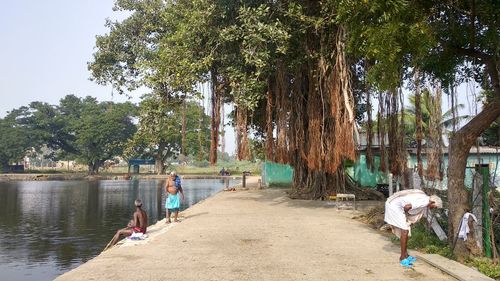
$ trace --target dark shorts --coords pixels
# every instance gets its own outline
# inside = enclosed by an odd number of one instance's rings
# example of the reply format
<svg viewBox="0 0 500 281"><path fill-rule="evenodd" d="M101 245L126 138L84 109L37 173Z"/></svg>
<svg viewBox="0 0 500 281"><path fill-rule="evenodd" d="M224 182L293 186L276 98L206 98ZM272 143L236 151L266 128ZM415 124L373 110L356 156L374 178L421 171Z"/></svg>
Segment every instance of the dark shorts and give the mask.
<svg viewBox="0 0 500 281"><path fill-rule="evenodd" d="M167 210L171 213L178 212L179 210L179 208L172 208Z"/></svg>

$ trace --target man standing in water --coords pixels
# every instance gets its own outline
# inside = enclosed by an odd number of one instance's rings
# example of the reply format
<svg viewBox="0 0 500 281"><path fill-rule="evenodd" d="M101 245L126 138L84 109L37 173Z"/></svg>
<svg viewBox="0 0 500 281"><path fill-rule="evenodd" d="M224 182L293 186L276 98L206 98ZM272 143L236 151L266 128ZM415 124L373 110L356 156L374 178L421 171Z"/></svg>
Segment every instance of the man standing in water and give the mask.
<svg viewBox="0 0 500 281"><path fill-rule="evenodd" d="M146 212L142 208L142 202L139 198L134 202L136 209L133 215L133 219L129 223L127 227L122 229L118 230L115 235L105 248L104 251L113 246L120 240L121 236L126 237L130 236L134 233L140 233L145 234L147 229L148 223L148 218Z"/></svg>
<svg viewBox="0 0 500 281"><path fill-rule="evenodd" d="M184 195L181 183L180 177L176 175L176 172L172 171L167 179L165 187L165 191L167 196L165 205L166 211L166 223L171 223L170 216L174 212L174 222L178 222L178 215L180 207L180 202L179 193L184 201Z"/></svg>
<svg viewBox="0 0 500 281"><path fill-rule="evenodd" d="M384 221L391 225L392 231L394 234L400 238L401 255L400 256L400 264L405 267L411 267L416 260L415 257L408 255L407 246L408 236L411 236L411 225L419 221L424 214L429 209L438 208L442 208L442 201L437 195L428 196L423 191L410 189L401 191L394 194L388 198L385 204L385 212Z"/></svg>

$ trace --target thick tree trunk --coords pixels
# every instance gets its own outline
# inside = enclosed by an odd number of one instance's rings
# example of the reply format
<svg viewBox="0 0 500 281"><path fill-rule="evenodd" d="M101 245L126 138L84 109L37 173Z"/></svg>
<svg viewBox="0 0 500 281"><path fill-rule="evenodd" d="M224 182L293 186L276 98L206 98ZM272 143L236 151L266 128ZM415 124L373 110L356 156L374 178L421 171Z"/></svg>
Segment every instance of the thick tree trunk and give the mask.
<svg viewBox="0 0 500 281"><path fill-rule="evenodd" d="M247 109L240 107L236 107L236 130L237 152L237 158L239 161L246 160L251 160L249 148L248 134L247 119Z"/></svg>
<svg viewBox="0 0 500 281"><path fill-rule="evenodd" d="M88 162L88 174L91 175L95 175L99 173L100 161L98 160L94 161L92 161Z"/></svg>
<svg viewBox="0 0 500 281"><path fill-rule="evenodd" d="M497 100L484 107L482 111L467 124L455 133L450 140L449 162L448 171L448 188L449 226L449 230L448 237L451 244L453 242L460 226L460 221L465 211L470 209L469 202L469 197L467 192L464 187L465 172L468 154L472 146L483 131L487 129L494 120L500 116L500 101ZM463 242L458 238L454 253L460 257L468 256L468 251Z"/></svg>
<svg viewBox="0 0 500 281"><path fill-rule="evenodd" d="M212 90L211 105L211 133L210 156L210 164L215 165L217 161L217 153L219 142L220 115L221 98L222 86L219 82L218 78L218 74L216 70L212 68L211 75Z"/></svg>
<svg viewBox="0 0 500 281"><path fill-rule="evenodd" d="M288 84L289 82L283 61L278 60L276 64L276 71L274 87L275 105L279 109L276 113L276 142L274 148L274 157L277 162L288 162L288 149L289 147L287 138L288 134L289 112L290 108L289 101L289 88Z"/></svg>
<svg viewBox="0 0 500 281"><path fill-rule="evenodd" d="M345 172L342 166L339 166L336 172L332 174L324 171L313 171L308 168L306 162L302 162L304 163L294 166L294 173L293 184L294 188L293 192L290 196L295 199L307 199L305 200L325 199L330 195L338 193L345 193L349 188L346 183Z"/></svg>
<svg viewBox="0 0 500 281"><path fill-rule="evenodd" d="M155 158L155 172L159 175L165 174L166 166L164 162L162 157L160 156L161 157Z"/></svg>
<svg viewBox="0 0 500 281"><path fill-rule="evenodd" d="M159 143L158 152L154 157L155 161L155 173L159 175L165 174L166 165L165 164L165 160L164 158L166 145L163 143Z"/></svg>

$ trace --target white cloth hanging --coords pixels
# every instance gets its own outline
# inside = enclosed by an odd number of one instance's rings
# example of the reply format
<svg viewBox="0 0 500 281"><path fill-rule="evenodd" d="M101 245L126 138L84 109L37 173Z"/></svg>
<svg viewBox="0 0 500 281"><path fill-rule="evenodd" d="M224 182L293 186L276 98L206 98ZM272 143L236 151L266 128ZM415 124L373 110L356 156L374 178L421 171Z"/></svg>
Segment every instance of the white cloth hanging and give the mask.
<svg viewBox="0 0 500 281"><path fill-rule="evenodd" d="M478 221L475 215L471 213L467 212L463 215L463 216L459 232L458 238L463 239L465 242L467 239L468 233L470 233L469 222L468 224L470 216L477 224Z"/></svg>

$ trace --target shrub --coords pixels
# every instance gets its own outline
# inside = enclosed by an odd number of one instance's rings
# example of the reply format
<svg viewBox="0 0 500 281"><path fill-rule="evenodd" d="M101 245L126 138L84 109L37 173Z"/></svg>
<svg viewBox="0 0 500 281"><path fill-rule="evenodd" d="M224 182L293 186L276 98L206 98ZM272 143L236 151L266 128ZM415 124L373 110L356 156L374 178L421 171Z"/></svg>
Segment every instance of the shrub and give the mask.
<svg viewBox="0 0 500 281"><path fill-rule="evenodd" d="M472 266L476 268L482 273L496 280L500 280L500 264L494 263L491 259L487 258L476 258L466 261L466 265Z"/></svg>

